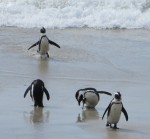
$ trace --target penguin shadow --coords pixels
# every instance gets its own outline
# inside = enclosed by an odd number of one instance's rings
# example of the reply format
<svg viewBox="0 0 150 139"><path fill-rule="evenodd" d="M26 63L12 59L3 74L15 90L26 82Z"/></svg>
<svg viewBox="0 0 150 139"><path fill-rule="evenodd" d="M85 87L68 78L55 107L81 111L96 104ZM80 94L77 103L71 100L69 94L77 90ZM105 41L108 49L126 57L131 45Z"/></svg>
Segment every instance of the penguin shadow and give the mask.
<svg viewBox="0 0 150 139"><path fill-rule="evenodd" d="M86 108L82 110L82 112L78 114L77 119L77 123L87 122L90 121L94 121L99 120L100 116L99 118L99 114L98 111L94 108L90 108L86 107Z"/></svg>
<svg viewBox="0 0 150 139"><path fill-rule="evenodd" d="M50 114L49 111L45 111L44 108L40 107L34 107L34 109L28 113L29 112L24 112L24 116L26 121L29 121L30 124L35 124L48 123L49 122L49 118Z"/></svg>

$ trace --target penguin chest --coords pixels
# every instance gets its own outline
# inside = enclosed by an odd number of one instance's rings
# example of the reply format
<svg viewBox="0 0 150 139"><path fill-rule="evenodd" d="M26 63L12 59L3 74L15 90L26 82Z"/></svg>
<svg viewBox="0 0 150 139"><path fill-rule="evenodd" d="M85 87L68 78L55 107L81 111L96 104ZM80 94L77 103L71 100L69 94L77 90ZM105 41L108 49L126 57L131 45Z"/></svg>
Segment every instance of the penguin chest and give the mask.
<svg viewBox="0 0 150 139"><path fill-rule="evenodd" d="M99 100L97 95L94 93L86 93L85 96L85 101L86 99L85 103L87 107L94 107L98 104Z"/></svg>
<svg viewBox="0 0 150 139"><path fill-rule="evenodd" d="M45 37L43 37L40 44L40 51L39 51L41 55L46 54L49 50L49 42L47 38Z"/></svg>
<svg viewBox="0 0 150 139"><path fill-rule="evenodd" d="M119 120L121 115L122 105L123 104L113 104L111 107L109 114L107 119L110 124L114 124L118 123Z"/></svg>

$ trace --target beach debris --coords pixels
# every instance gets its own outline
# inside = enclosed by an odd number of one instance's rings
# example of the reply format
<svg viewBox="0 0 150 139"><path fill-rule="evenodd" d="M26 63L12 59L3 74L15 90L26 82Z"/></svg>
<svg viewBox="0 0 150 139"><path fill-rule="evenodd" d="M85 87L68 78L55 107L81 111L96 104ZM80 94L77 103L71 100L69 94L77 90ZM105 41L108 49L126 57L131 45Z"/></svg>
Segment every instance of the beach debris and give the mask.
<svg viewBox="0 0 150 139"><path fill-rule="evenodd" d="M53 45L59 48L61 47L56 43L52 41L45 35L46 31L46 30L43 26L40 31L42 35L39 41L38 41L28 48L28 50L29 50L34 47L38 45L39 47L37 51L40 55L47 55L48 59L49 57L49 52L48 54L49 48L49 44Z"/></svg>

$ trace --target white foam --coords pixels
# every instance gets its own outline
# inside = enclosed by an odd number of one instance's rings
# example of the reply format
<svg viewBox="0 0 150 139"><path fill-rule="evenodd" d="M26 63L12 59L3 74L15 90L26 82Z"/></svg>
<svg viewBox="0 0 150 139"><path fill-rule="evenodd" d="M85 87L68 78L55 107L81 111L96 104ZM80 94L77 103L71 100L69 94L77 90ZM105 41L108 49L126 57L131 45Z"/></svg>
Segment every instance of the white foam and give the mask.
<svg viewBox="0 0 150 139"><path fill-rule="evenodd" d="M105 28L145 28L150 29L150 0L0 0L0 26L6 26L31 27L39 27L43 26L49 28L53 28L82 27Z"/></svg>

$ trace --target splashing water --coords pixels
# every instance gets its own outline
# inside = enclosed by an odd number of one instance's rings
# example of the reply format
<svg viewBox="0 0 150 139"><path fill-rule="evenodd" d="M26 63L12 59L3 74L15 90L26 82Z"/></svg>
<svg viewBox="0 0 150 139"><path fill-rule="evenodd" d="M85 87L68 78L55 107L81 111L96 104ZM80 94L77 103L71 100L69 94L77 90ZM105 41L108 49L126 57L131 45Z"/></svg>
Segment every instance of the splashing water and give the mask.
<svg viewBox="0 0 150 139"><path fill-rule="evenodd" d="M150 0L0 0L0 26L9 26L26 27L30 28L31 27L39 27L44 26L48 28L59 28L78 27L105 28L126 28L130 29L139 28L143 28L150 29Z"/></svg>

